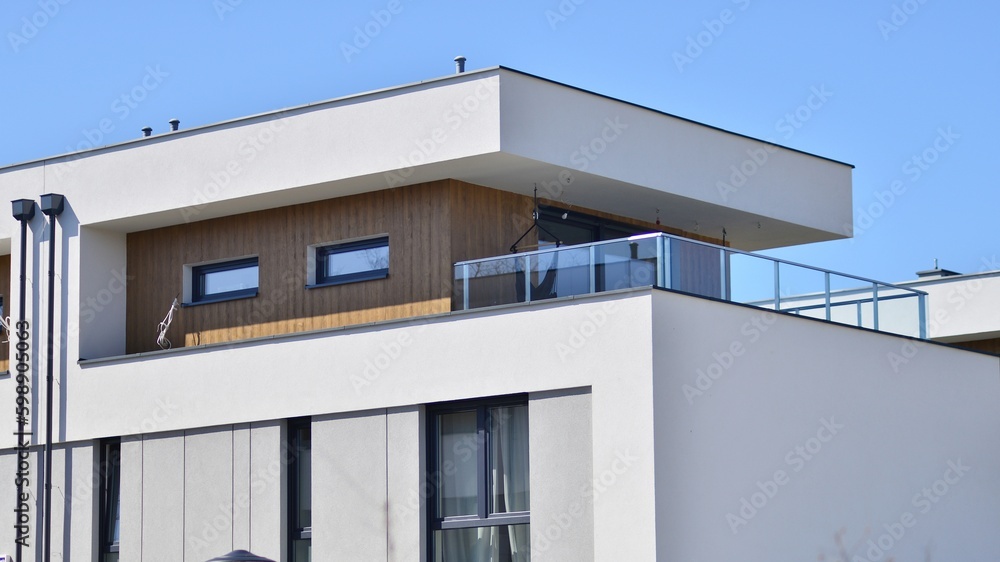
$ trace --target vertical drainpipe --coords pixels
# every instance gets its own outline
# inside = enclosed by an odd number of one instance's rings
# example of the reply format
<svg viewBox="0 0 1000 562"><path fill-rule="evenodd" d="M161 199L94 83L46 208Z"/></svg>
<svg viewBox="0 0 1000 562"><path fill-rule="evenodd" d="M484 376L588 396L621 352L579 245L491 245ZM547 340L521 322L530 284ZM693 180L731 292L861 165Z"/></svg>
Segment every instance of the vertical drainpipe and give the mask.
<svg viewBox="0 0 1000 562"><path fill-rule="evenodd" d="M42 560L47 561L51 560L50 554L51 546L51 507L52 485L52 417L53 390L54 320L55 288L55 260L56 244L55 233L56 217L61 214L64 208L64 196L57 194L43 194L41 198L40 210L49 217L49 248L47 337L46 410L46 438L44 450L44 485L43 546Z"/></svg>
<svg viewBox="0 0 1000 562"><path fill-rule="evenodd" d="M26 199L12 201L12 213L14 218L20 222L20 270L19 293L19 314L17 323L15 324L19 342L27 339L27 331L24 327L26 315L26 247L27 226L34 216L35 212L35 205L34 201ZM23 439L27 417L18 420L18 439ZM17 497L16 502L20 507L20 499L23 493L23 479L17 478ZM21 541L17 541L15 552L17 562L22 562L22 546ZM17 375L21 375L20 369ZM30 371L27 375L30 379Z"/></svg>

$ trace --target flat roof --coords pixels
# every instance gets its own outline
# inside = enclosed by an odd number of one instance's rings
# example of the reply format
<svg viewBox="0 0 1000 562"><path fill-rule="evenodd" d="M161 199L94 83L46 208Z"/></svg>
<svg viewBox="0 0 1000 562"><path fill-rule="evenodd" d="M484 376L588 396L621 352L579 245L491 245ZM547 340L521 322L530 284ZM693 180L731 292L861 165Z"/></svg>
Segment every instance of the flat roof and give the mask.
<svg viewBox="0 0 1000 562"><path fill-rule="evenodd" d="M472 75L494 72L502 70L522 75L649 111L736 136L768 144L802 154L855 168L852 164L726 129L632 102L501 65L484 68L393 86L371 90L263 112L184 129L156 134L149 137L139 137L115 143L8 164L0 165L0 172L57 159L109 149L126 147L153 139L164 139L170 136L210 130L264 117L279 115L288 112L337 104L346 101L438 82L445 82Z"/></svg>

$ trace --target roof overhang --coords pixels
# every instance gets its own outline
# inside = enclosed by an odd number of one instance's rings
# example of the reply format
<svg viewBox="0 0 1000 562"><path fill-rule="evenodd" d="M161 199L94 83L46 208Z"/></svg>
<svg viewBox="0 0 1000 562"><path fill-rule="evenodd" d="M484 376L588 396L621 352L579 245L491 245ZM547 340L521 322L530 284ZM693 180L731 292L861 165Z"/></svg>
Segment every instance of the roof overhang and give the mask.
<svg viewBox="0 0 1000 562"><path fill-rule="evenodd" d="M119 231L133 231L449 178L530 195L535 185L546 199L652 222L658 211L664 225L721 238L723 227L734 247L753 250L847 237L851 227L851 166L500 67L357 95L208 126L185 130L0 169L0 187L13 198L34 198L44 192L64 194L81 224ZM9 238L16 222L0 218L0 238Z"/></svg>

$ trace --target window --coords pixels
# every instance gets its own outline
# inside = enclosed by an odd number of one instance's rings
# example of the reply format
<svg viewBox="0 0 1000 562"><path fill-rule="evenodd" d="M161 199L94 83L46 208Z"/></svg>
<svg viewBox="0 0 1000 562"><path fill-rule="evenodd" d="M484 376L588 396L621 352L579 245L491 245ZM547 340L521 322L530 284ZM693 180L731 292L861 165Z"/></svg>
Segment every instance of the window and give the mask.
<svg viewBox="0 0 1000 562"><path fill-rule="evenodd" d="M316 247L316 285L330 285L386 278L388 274L389 262L389 248L387 235L377 238Z"/></svg>
<svg viewBox="0 0 1000 562"><path fill-rule="evenodd" d="M192 303L204 303L256 296L258 289L258 257L201 265L192 267Z"/></svg>
<svg viewBox="0 0 1000 562"><path fill-rule="evenodd" d="M567 211L556 207L542 206L540 210L539 223L543 228L539 233L539 246L543 248L553 246L557 241L554 237L558 237L558 241L564 245L574 245L623 238L650 232L649 228L644 228L623 223L574 211Z"/></svg>
<svg viewBox="0 0 1000 562"><path fill-rule="evenodd" d="M293 455L290 467L290 549L290 561L295 562L311 562L311 424L309 419L290 422L289 430Z"/></svg>
<svg viewBox="0 0 1000 562"><path fill-rule="evenodd" d="M101 448L99 469L100 483L100 553L100 562L118 562L119 558L120 523L120 478L121 474L120 455L120 444L118 440L102 442Z"/></svg>
<svg viewBox="0 0 1000 562"><path fill-rule="evenodd" d="M528 562L530 558L529 514L528 409L525 399L521 398L445 405L429 409L429 485L434 495L428 503L430 514L430 561L439 562Z"/></svg>

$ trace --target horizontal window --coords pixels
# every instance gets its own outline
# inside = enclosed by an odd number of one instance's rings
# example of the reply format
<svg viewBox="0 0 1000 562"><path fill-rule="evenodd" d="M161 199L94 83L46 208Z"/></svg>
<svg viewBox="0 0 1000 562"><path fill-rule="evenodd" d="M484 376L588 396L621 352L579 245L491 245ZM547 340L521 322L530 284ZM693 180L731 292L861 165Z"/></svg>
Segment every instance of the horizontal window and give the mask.
<svg viewBox="0 0 1000 562"><path fill-rule="evenodd" d="M379 238L316 247L316 285L326 285L346 283L384 278L388 276L389 260L388 236Z"/></svg>
<svg viewBox="0 0 1000 562"><path fill-rule="evenodd" d="M258 257L242 259L196 266L192 268L192 303L205 303L253 296L257 294L259 283L259 274Z"/></svg>

